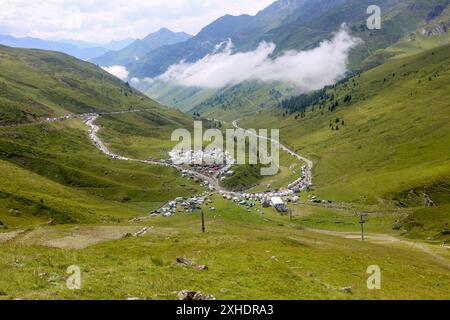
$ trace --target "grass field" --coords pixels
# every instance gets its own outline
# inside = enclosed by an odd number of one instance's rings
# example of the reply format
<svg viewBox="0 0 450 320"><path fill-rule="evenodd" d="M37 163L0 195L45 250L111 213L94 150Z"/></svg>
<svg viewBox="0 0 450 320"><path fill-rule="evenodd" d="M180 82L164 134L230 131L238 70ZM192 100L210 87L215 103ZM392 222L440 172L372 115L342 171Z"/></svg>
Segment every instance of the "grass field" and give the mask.
<svg viewBox="0 0 450 320"><path fill-rule="evenodd" d="M304 164L302 162L284 152L280 152L278 174L266 176L261 175L261 169L266 166L260 164L254 165L237 165L233 167L234 175L231 177L225 179L222 183L222 185L231 190L244 191L251 193L259 193L269 190L282 189L286 189L289 184L300 177L302 173L301 168Z"/></svg>
<svg viewBox="0 0 450 320"><path fill-rule="evenodd" d="M123 299L134 297L141 299L176 299L176 292L184 289L197 290L213 295L219 299L436 299L447 299L450 286L449 270L427 254L406 244L396 244L371 242L361 243L360 241L303 230L269 210L264 217L254 211L250 212L218 198L214 198L215 213L206 209L206 234L201 234L199 212L167 218L159 218L137 223L135 227L149 226L154 227L144 237L128 238L97 244L82 250L49 248L41 246L20 246L20 237L5 244L0 244L0 278L1 298L46 299ZM65 287L66 267L76 264L82 269L82 291L72 291ZM378 264L382 271L382 290L367 290L367 266ZM184 257L207 266L209 270L197 270L175 264L177 257ZM352 293L342 292L343 287L352 287ZM439 254L446 254L437 247L433 251Z"/></svg>

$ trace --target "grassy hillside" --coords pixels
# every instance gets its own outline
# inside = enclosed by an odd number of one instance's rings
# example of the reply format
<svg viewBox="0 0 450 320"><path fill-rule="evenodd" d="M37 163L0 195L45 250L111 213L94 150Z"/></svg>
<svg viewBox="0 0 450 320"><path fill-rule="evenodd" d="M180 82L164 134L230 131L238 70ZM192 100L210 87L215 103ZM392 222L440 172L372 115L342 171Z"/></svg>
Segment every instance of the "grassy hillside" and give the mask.
<svg viewBox="0 0 450 320"><path fill-rule="evenodd" d="M191 112L195 112L207 117L228 120L234 120L238 117L243 117L248 115L252 115L260 113L264 110L280 103L282 99L291 95L295 92L291 84L284 83L265 83L248 81L218 90L215 95L205 100L198 105L191 109Z"/></svg>
<svg viewBox="0 0 450 320"><path fill-rule="evenodd" d="M141 83L138 87L143 87L140 89L153 99L159 102L184 112L191 112L193 108L197 106L215 95L217 90L209 89L211 90L199 88L179 86L163 82L158 82L150 86Z"/></svg>
<svg viewBox="0 0 450 320"><path fill-rule="evenodd" d="M115 222L119 219L147 213L159 207L176 195L187 195L198 192L199 188L180 176L176 170L114 160L101 153L89 139L86 125L80 120L69 120L53 123L36 122L40 117L73 113L127 110L131 107L148 110L138 114L124 114L100 118L99 123L110 129L100 132L108 137L107 142L120 140L120 146L138 129L150 139L147 155L143 159L152 154L164 153L163 149L169 140L171 131L193 121L178 111L166 109L90 63L83 62L62 54L35 50L25 50L0 47L0 113L3 126L0 126L0 163L2 174L0 181L0 220L5 228L12 229L30 225L47 223L50 219L55 223L89 223L105 221Z"/></svg>
<svg viewBox="0 0 450 320"><path fill-rule="evenodd" d="M68 113L83 113L97 111L111 111L126 110L130 108L155 108L157 104L118 79L92 64L84 62L60 53L36 50L16 49L0 46L0 125L31 122L40 118L57 115L64 115Z"/></svg>
<svg viewBox="0 0 450 320"><path fill-rule="evenodd" d="M383 63L389 60L398 59L436 48L450 43L450 34L448 31L450 24L450 6L445 6L445 2L440 5L436 6L434 10L430 12L425 20L417 29L407 33L396 42L387 48L379 49L375 51L366 59L361 64L366 68Z"/></svg>
<svg viewBox="0 0 450 320"><path fill-rule="evenodd" d="M0 126L0 299L176 299L176 292L182 290L198 290L222 299L447 299L450 286L448 249L432 244L446 242L446 237L436 237L436 232L448 219L448 125L449 47L385 65L327 89L333 98L323 102L325 108L307 108L304 118L275 108L256 117L243 119L241 125L281 128L282 140L316 162L315 176L318 196L355 202L363 207L385 201L406 207L384 214L372 213L366 227L369 233L366 243L358 240L359 225L355 213L357 206L345 205L327 208L308 204L290 205L293 212L292 220L275 212L274 208L244 208L213 194L203 207L206 217L206 233L201 233L199 209L193 214L179 212L171 217L150 218L149 213L175 197L196 194L200 189L171 169L109 159L97 149L88 138L86 126L78 119L52 123L30 122L39 116L10 117L7 123L29 122L18 126ZM48 104L48 114L62 114L85 110L80 101L90 101L88 110L115 110L139 102L146 112L104 116L97 121L103 128L99 134L113 151L139 158L162 157L170 146L169 135L173 129L192 125L192 119L174 110L164 109L133 90L125 91L126 85L114 79L79 78L97 90L99 102L72 87L66 92L79 100L71 107L55 104L53 92L46 87L39 88L38 73L32 68L24 75L17 69L14 82L19 91L10 91L12 80L8 82L8 102L33 94L35 99ZM435 237L431 243L406 241L395 238L401 232L392 230L392 222L405 215L402 228L407 229L411 237ZM67 268L70 264L81 267L82 290L70 290L66 288ZM382 271L382 290L367 290L367 267L378 264ZM283 153L280 182L287 183L301 164L294 165ZM67 60L64 69L74 70L75 78L84 67L95 75L104 73L90 64L81 63L77 68L64 56L56 55ZM207 270L184 267L175 262L179 256L207 266ZM254 184L259 178L237 175L238 181L230 182L233 186ZM424 189L438 206L432 208L419 205ZM108 106L101 92L121 93L118 102ZM67 89L49 73L56 92ZM331 131L329 121L339 117L340 129ZM143 237L131 236L144 227L151 227ZM257 189L273 183L269 177L262 179ZM326 108L337 101L340 105L331 112ZM55 69L54 64L44 64L42 70ZM16 62L5 60L11 71ZM353 98L345 104L342 99L351 94ZM35 83L31 92L25 83ZM41 108L28 109L36 114ZM25 51L19 52L29 59ZM326 230L310 230L304 227Z"/></svg>
<svg viewBox="0 0 450 320"><path fill-rule="evenodd" d="M256 117L244 119L241 124L246 127L267 127L280 128L282 140L300 153L316 161L314 176L317 194L326 199L381 205L387 203L396 206L424 206L424 193L429 194L436 206L433 210L447 212L439 206L449 203L450 159L448 153L450 140L449 121L450 99L450 46L445 46L418 55L391 62L341 82L325 91L323 98L315 105L300 110L274 109ZM449 212L439 228L443 228Z"/></svg>

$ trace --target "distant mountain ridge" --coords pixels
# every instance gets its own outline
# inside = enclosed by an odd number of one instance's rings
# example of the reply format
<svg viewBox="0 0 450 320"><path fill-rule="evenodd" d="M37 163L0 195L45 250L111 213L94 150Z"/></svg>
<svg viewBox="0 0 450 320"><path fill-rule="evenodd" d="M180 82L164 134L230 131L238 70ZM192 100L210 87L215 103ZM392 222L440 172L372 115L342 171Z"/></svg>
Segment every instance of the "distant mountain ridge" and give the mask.
<svg viewBox="0 0 450 320"><path fill-rule="evenodd" d="M113 51L107 53L92 60L92 62L106 67L117 65L128 65L136 61L149 52L163 46L183 42L191 38L192 36L183 32L173 32L167 28L163 28L158 31L150 34L144 38L136 40L121 50Z"/></svg>
<svg viewBox="0 0 450 320"><path fill-rule="evenodd" d="M252 16L245 14L237 16L226 15L218 19L206 26L195 36L186 41L171 45L164 46L151 51L140 59L127 66L133 76L140 77L153 77L165 72L170 65L177 63L182 60L189 62L197 61L206 55L212 52L217 44L231 39L237 50L248 50L254 48L258 43L260 35L277 26L287 17L307 3L312 0L278 0L265 9Z"/></svg>
<svg viewBox="0 0 450 320"><path fill-rule="evenodd" d="M75 57L82 60L88 60L106 53L109 49L102 47L88 47L80 48L73 44L57 41L52 41L44 40L36 38L28 37L15 37L8 35L0 35L0 44L6 46L18 48L33 49L38 49L52 51L62 52Z"/></svg>
<svg viewBox="0 0 450 320"><path fill-rule="evenodd" d="M102 44L100 44L92 42L77 40L67 39L59 40L58 42L66 43L71 44L81 49L99 47L107 49L111 51L118 50L120 50L124 48L129 45L137 39L130 38L126 38L128 39L118 40L113 40L108 43Z"/></svg>
<svg viewBox="0 0 450 320"><path fill-rule="evenodd" d="M274 57L287 50L303 51L317 47L320 42L331 38L344 22L353 36L362 39L364 44L349 52L349 71L358 72L369 69L383 62L408 48L417 52L441 44L448 43L444 34L438 39L428 39L420 40L416 30L428 34L442 34L447 28L447 18L450 14L449 0L380 0L377 4L382 8L382 30L368 30L366 23L368 16L366 12L369 5L373 4L371 0L283 0L274 3L254 16L242 15L237 17L228 15L220 18L204 28L198 35L183 43L162 47L153 51L127 67L131 77L143 78L148 77L154 78L166 71L168 67L181 61L195 62L213 51L216 44L229 38L233 41L235 53L254 50L261 41L272 42L276 45ZM225 113L232 115L235 110L242 112L246 109L251 112L279 103L280 96L288 96L293 92L292 88L277 85L269 89L261 83L242 83L236 86L226 87L216 91L203 88L183 87L167 82L154 82L150 84L141 81L138 88L161 103L177 108L186 112L199 112L208 117L219 117ZM255 106L243 108L247 103L244 97L250 96ZM412 42L411 35L419 40ZM397 44L401 45L392 49L388 49Z"/></svg>
<svg viewBox="0 0 450 320"><path fill-rule="evenodd" d="M339 28L341 24L345 22L352 28L352 32L361 37L366 43L364 50L352 55L352 62L360 63L374 51L392 45L406 34L417 29L421 23L426 24L427 19L440 13L448 4L448 0L380 0L376 3L382 8L383 24L382 30L371 31L366 28L366 21L368 17L366 12L368 7L374 3L370 0L279 0L253 16L247 15L234 16L226 15L206 26L195 36L185 42L164 46L151 51L144 56L126 66L130 72L131 76L139 78L150 77L155 77L165 72L168 67L181 61L194 62L212 52L217 44L231 39L237 52L253 50L263 41L276 43L276 55L286 50L307 50L315 47L322 41L331 37Z"/></svg>

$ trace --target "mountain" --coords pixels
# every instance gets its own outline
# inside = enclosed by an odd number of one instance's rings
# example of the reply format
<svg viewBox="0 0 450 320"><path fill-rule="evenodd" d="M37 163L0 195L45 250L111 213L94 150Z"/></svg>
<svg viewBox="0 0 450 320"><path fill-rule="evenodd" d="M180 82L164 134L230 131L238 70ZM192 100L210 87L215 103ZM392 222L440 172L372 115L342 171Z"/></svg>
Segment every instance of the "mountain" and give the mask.
<svg viewBox="0 0 450 320"><path fill-rule="evenodd" d="M63 43L72 45L80 49L92 48L97 47L101 47L106 48L106 46L97 44L97 43L79 40L66 39L62 39L57 41L59 43Z"/></svg>
<svg viewBox="0 0 450 320"><path fill-rule="evenodd" d="M209 196L201 209L188 213L178 212L170 217L149 217L149 213L164 206L176 197L191 197L204 191L172 169L110 159L100 152L89 139L86 126L79 118L60 122L0 127L0 218L1 224L0 259L2 296L6 299L126 299L130 297L177 299L176 293L192 285L221 299L447 299L450 286L446 246L450 240L442 231L448 223L449 125L449 46L389 63L342 82L326 91L333 93L341 106L329 112L330 97L322 109L308 107L305 117L296 119L296 114L275 108L264 114L242 120L240 125L247 127L282 128L281 137L284 143L315 161L314 178L315 190L302 194L301 203L289 203L293 215L281 215L272 208L264 208L258 203L254 208L238 205L218 194ZM105 92L121 98L124 106L141 101L143 107L155 108L151 112L100 117L101 137L110 147L128 149L131 145L137 154L148 154L150 146L168 150L167 140L173 128L185 128L191 119L175 111L161 108L149 99L135 92L125 95L126 85L90 64L57 53L1 47L0 90L13 102L18 93L4 88L3 82L29 92L29 98L52 105L46 98L53 86L60 89L58 94L84 95L87 88L100 97L89 102L93 109L104 110ZM367 290L366 284L367 258L382 265L384 282L390 290ZM82 266L85 290L66 290L66 267L73 263ZM208 272L173 264L180 255L208 266ZM360 226L356 212L367 212L370 216L365 226L367 242L355 238ZM306 203L306 199L316 194L321 199L337 200L326 204ZM429 207L422 205L423 193L427 193L436 205ZM45 80L54 76L49 88L39 86L42 73ZM287 169L284 174L287 180L300 173ZM71 81L86 83L83 87L67 86ZM201 232L202 215L205 219L206 233ZM392 230L393 223L400 224L401 230ZM107 101L119 109L119 101ZM293 159L284 153L280 161ZM340 128L332 131L330 121Z"/></svg>
<svg viewBox="0 0 450 320"><path fill-rule="evenodd" d="M169 66L182 60L193 62L213 51L216 44L230 38L235 46L235 51L244 51L253 50L262 41L272 42L276 44L275 57L286 50L307 50L317 47L320 42L331 37L345 21L352 35L363 40L364 44L351 49L349 59L349 71L356 72L369 69L401 53L402 48L411 47L415 44L415 54L436 45L448 43L446 39L446 25L449 9L449 0L415 1L383 0L378 3L382 9L382 30L368 30L366 26L366 8L373 3L369 0L298 0L296 1L278 1L254 16L243 15L238 17L224 16L203 29L199 34L186 42L153 50L128 68L133 78L154 77L165 71ZM285 88L287 84L282 84L280 88L274 88L275 92L263 89L264 85L256 83L242 83L238 85L222 88L214 93L209 89L180 87L172 84L156 82L150 85L141 82L140 89L162 103L179 108L184 111L199 112L212 117L224 116L224 106L229 117L233 117L233 112L238 108L241 112L250 111L256 108L242 108L242 105L249 105L243 99L243 94L251 97L257 108L279 102L279 98L296 91ZM409 41L413 33L418 41ZM422 35L423 29L428 36Z"/></svg>
<svg viewBox="0 0 450 320"><path fill-rule="evenodd" d="M181 43L161 47L151 51L137 61L128 66L132 75L139 78L146 77L154 77L166 71L169 66L182 60L189 62L193 62L198 60L213 51L217 44L231 39L238 50L248 49L253 48L257 37L272 28L276 27L289 15L294 11L299 9L302 5L311 0L279 0L264 10L254 16L246 15L235 16L229 15L223 16L202 29L197 35L186 41Z"/></svg>
<svg viewBox="0 0 450 320"><path fill-rule="evenodd" d="M110 50L102 47L88 47L80 48L72 44L63 42L51 41L44 40L30 37L26 37L18 38L8 35L0 35L0 45L10 46L11 47L22 48L37 49L55 51L65 53L75 57L84 60L88 60L98 56L104 54Z"/></svg>
<svg viewBox="0 0 450 320"><path fill-rule="evenodd" d="M102 45L104 47L112 51L115 51L120 50L132 44L132 43L137 40L132 38L126 38L128 39L118 40L114 40L106 44Z"/></svg>
<svg viewBox="0 0 450 320"><path fill-rule="evenodd" d="M93 48L98 47L104 48L109 50L112 51L120 50L126 47L135 41L135 39L129 38L122 40L114 40L108 43L104 44L100 44L96 43L77 40L68 39L64 39L57 42L60 42L70 44L75 46L81 49Z"/></svg>
<svg viewBox="0 0 450 320"><path fill-rule="evenodd" d="M149 52L163 46L183 42L191 38L192 36L183 32L173 32L165 28L163 28L157 32L150 34L143 39L136 40L126 47L120 50L110 52L91 60L96 64L107 67L115 65L122 65L126 66L136 61Z"/></svg>
<svg viewBox="0 0 450 320"><path fill-rule="evenodd" d="M139 92L95 65L77 59L61 53L37 50L22 49L0 46L0 124L7 124L32 122L44 117L63 115L70 113L79 113L122 110L132 107L141 108L152 106L157 106L157 104Z"/></svg>
<svg viewBox="0 0 450 320"><path fill-rule="evenodd" d="M379 0L378 5L382 8L383 20L383 28L378 31L367 30L365 21L368 17L366 10L373 1L365 0L280 0L253 16L246 15L236 16L227 15L218 19L201 30L196 36L185 42L159 48L150 52L128 67L132 76L140 78L147 77L154 77L166 71L169 66L183 60L190 62L194 62L212 52L218 43L231 39L235 47L235 51L248 51L256 48L260 42L265 41L276 43L277 49L276 54L289 49L301 50L310 49L317 46L320 42L331 37L332 33L337 31L343 22L347 23L355 35L363 39L366 44L364 50L353 54L352 61L355 65L359 64L375 50L391 45L410 32L416 30L421 23L425 23L428 16L438 6L448 6L448 0L415 1L411 0Z"/></svg>
<svg viewBox="0 0 450 320"><path fill-rule="evenodd" d="M401 6L395 7L384 16L406 19L390 24L398 29L373 34L355 23L351 24L375 51L358 51L352 59L352 72L336 83L319 90L298 95L284 83L261 83L250 81L218 90L166 87L161 82L152 87L167 98L177 97L180 108L187 102L200 105L197 111L227 119L238 119L243 128L279 129L281 142L300 155L313 161L313 186L297 195L282 196L290 213L283 214L255 199L252 193L283 188L300 176L304 162L280 150L279 175L262 177L258 165L234 166L234 175L223 184L236 189L253 188L236 194L236 199L209 189L207 183L196 183L173 168L130 159L109 157L95 146L88 126L80 117L48 122L41 118L76 113L146 109L142 112L103 114L94 122L101 128L97 135L113 153L136 159L166 159L174 144L170 138L175 129L191 129L194 118L175 110L164 107L95 65L58 52L0 47L0 299L13 300L22 299L114 299L118 300L204 298L223 300L249 299L352 300L448 299L450 288L449 266L450 170L450 48L447 31L448 9L435 6L426 14L428 3L418 1L401 16ZM321 26L331 25L307 39L307 26L296 27L286 20L310 2L280 1L264 12L273 25L260 24L267 32L247 36L238 49L249 48L264 35L276 34L284 46L313 46L351 9L335 12L336 22L322 21ZM330 10L331 1L317 1L317 10ZM80 290L68 290L68 284L75 284L79 274L82 278ZM309 12L303 19L320 19L323 13ZM368 290L379 281L380 269L382 273L382 290ZM230 129L230 123L211 122L217 128ZM304 44L291 30L301 30ZM285 18L271 19L281 10ZM365 232L365 242L360 239L361 226ZM212 168L193 166L206 173ZM279 191L268 191L262 198L271 196Z"/></svg>

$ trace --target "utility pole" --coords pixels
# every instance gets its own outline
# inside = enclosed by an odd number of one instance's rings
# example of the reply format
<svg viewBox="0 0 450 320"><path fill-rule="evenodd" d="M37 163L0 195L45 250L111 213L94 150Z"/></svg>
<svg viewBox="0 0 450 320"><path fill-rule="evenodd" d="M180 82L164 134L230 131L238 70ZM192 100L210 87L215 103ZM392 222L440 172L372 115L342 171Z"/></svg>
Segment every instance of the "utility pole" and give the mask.
<svg viewBox="0 0 450 320"><path fill-rule="evenodd" d="M364 226L364 224L368 221L365 219L367 216L367 214L361 213L359 213L360 220L359 224L360 222L361 228L361 240L364 241L365 241Z"/></svg>
<svg viewBox="0 0 450 320"><path fill-rule="evenodd" d="M204 210L201 211L202 228L202 233L205 233L205 223L204 214Z"/></svg>

